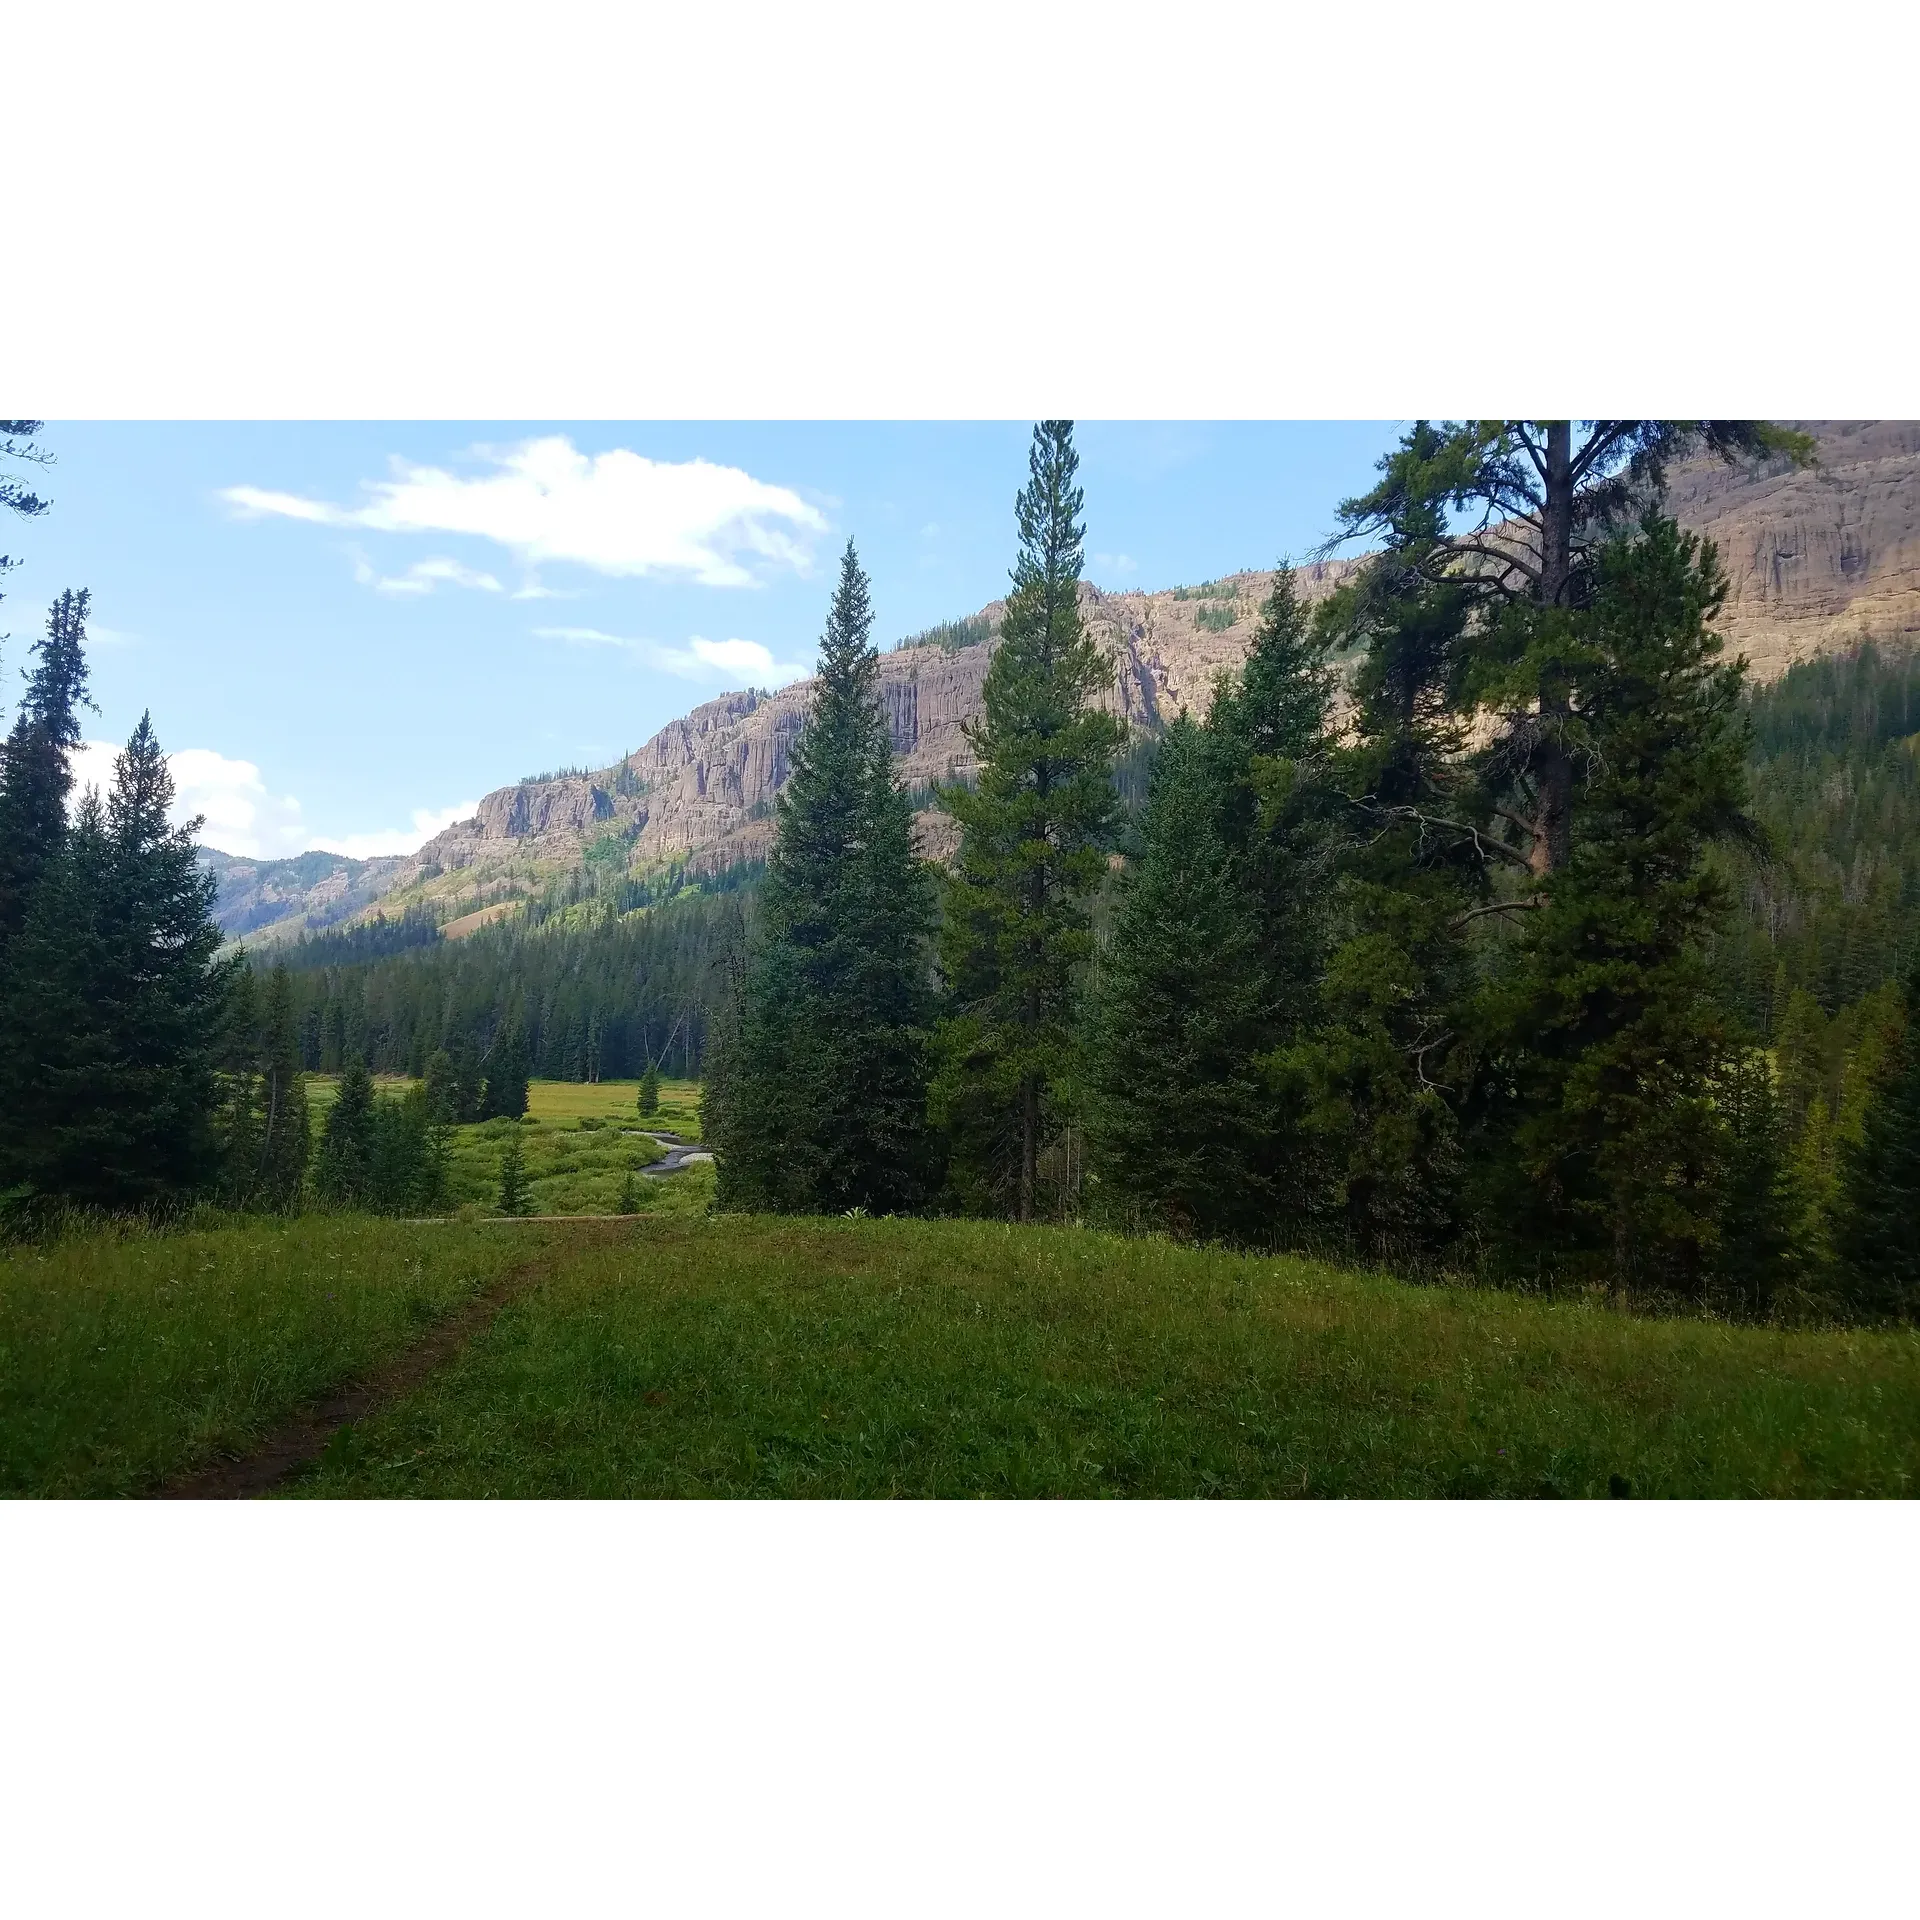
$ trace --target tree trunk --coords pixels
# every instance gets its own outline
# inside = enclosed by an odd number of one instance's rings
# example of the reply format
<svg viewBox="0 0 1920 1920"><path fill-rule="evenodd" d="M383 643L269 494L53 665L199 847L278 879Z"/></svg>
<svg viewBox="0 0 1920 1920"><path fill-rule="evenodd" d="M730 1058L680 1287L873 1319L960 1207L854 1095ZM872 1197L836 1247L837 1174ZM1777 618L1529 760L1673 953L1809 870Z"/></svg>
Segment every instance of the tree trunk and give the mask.
<svg viewBox="0 0 1920 1920"><path fill-rule="evenodd" d="M1544 878L1563 867L1570 856L1574 766L1566 745L1565 728L1570 716L1570 702L1564 680L1550 676L1542 680L1539 702L1541 736L1532 761L1537 787L1529 865L1535 877ZM1571 542L1574 492L1570 421L1554 421L1547 424L1545 485L1543 498L1540 603L1547 610L1565 606L1571 581Z"/></svg>

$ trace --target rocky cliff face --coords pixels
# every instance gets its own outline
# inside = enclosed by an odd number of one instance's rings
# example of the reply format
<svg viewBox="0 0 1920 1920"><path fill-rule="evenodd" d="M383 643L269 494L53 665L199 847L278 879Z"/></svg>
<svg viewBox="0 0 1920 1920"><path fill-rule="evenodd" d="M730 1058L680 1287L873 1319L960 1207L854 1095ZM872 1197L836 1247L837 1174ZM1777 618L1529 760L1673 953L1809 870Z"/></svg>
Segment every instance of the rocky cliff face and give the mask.
<svg viewBox="0 0 1920 1920"><path fill-rule="evenodd" d="M1682 523L1713 538L1730 578L1730 593L1719 628L1733 651L1746 653L1757 680L1775 679L1796 661L1866 639L1905 639L1920 635L1920 422L1790 422L1816 436L1818 468L1798 472L1783 464L1755 474L1717 463L1693 461L1673 474L1670 505Z"/></svg>
<svg viewBox="0 0 1920 1920"><path fill-rule="evenodd" d="M1920 637L1920 422L1812 423L1821 462L1814 471L1729 469L1714 461L1690 461L1672 475L1671 503L1681 521L1715 539L1732 588L1720 629L1764 681L1796 660L1864 638ZM810 697L810 682L771 695L732 693L693 709L605 774L502 789L396 869L389 884L402 889L440 879L452 897L475 905L511 892L537 870L576 863L596 836L619 835L637 872L683 857L698 871L763 857L773 837L772 813ZM1090 630L1116 663L1108 705L1136 726L1157 727L1181 709L1205 704L1215 677L1243 660L1272 574L1252 571L1194 588L1114 594L1083 584L1081 602ZM964 725L978 714L991 642L950 651L924 644L883 655L880 679L904 784L917 792L973 770ZM1309 599L1327 594L1353 563L1337 561L1303 567L1300 582ZM941 816L921 814L925 845L942 851ZM996 602L982 616L996 625L1003 608Z"/></svg>

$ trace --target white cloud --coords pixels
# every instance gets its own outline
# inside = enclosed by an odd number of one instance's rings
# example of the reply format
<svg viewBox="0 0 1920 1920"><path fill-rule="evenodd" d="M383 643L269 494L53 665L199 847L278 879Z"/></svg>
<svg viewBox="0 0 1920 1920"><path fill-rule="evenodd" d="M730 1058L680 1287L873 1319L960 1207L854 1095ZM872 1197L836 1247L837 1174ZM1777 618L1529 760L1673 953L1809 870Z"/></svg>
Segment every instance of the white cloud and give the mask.
<svg viewBox="0 0 1920 1920"><path fill-rule="evenodd" d="M255 764L228 758L211 749L189 748L167 757L177 792L170 816L176 825L201 814L205 819L198 836L201 842L242 857L271 858L302 852L308 843L297 798L271 795ZM122 748L112 742L86 741L74 756L74 804L89 786L99 789L103 799L112 786L115 761Z"/></svg>
<svg viewBox="0 0 1920 1920"><path fill-rule="evenodd" d="M101 625L97 622L88 620L86 635L88 642L114 648L138 644L139 636L129 632Z"/></svg>
<svg viewBox="0 0 1920 1920"><path fill-rule="evenodd" d="M1110 574L1127 575L1137 571L1137 562L1130 556L1124 553L1114 554L1097 553L1091 557L1095 567Z"/></svg>
<svg viewBox="0 0 1920 1920"><path fill-rule="evenodd" d="M355 581L388 595L401 596L428 595L441 583L496 593L504 591L500 582L493 574L472 570L449 558L438 557L415 563L402 576L380 577L364 554L354 550Z"/></svg>
<svg viewBox="0 0 1920 1920"><path fill-rule="evenodd" d="M414 809L411 827L339 836L312 832L304 823L298 799L271 794L255 763L229 758L207 748L187 748L168 757L177 797L170 816L176 825L201 814L205 820L197 836L200 843L246 859L285 858L314 848L360 859L413 852L441 830L476 813L477 799L441 809ZM77 806L87 786L96 787L104 797L112 785L115 760L122 749L111 742L86 741L72 757L75 780L71 803Z"/></svg>
<svg viewBox="0 0 1920 1920"><path fill-rule="evenodd" d="M342 524L351 519L329 504L285 493L260 489L248 485L224 489L222 496L235 508L238 517L255 518L276 515L322 524Z"/></svg>
<svg viewBox="0 0 1920 1920"><path fill-rule="evenodd" d="M446 828L475 814L479 801L470 799L440 810L418 809L413 810L411 827L334 837L317 836L308 843L321 850L343 854L355 860L415 852L427 841Z"/></svg>
<svg viewBox="0 0 1920 1920"><path fill-rule="evenodd" d="M827 531L823 514L789 489L758 480L740 469L697 459L680 463L655 461L626 449L583 455L563 436L549 436L500 452L480 450L494 471L468 477L396 460L393 480L363 483L372 500L357 509L249 486L228 487L221 496L243 517L283 516L323 524L405 533L436 532L482 537L510 549L524 565L570 560L609 575L680 574L708 586L750 586L756 577L742 559L809 571L808 537Z"/></svg>
<svg viewBox="0 0 1920 1920"><path fill-rule="evenodd" d="M770 650L760 643L734 638L716 641L693 635L684 647L676 648L646 639L624 637L585 627L535 628L535 636L580 646L606 646L630 651L655 668L688 679L730 679L760 687L778 687L806 677L812 670L803 663L776 661Z"/></svg>

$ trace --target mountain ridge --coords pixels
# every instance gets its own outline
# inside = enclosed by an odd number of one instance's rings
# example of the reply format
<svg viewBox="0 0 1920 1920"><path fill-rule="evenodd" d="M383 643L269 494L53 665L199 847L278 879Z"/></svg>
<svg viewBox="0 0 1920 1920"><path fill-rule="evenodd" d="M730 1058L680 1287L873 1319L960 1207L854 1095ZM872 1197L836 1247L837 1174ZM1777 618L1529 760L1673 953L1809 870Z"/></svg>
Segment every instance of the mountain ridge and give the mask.
<svg viewBox="0 0 1920 1920"><path fill-rule="evenodd" d="M773 810L810 697L810 679L771 694L751 689L722 694L669 723L633 753L600 772L516 783L486 794L473 816L438 833L413 855L363 862L310 853L290 862L228 862L216 916L232 935L266 941L404 906L422 905L450 922L524 897L593 858L639 876L682 866L697 875L764 858L773 838ZM1798 660L1860 641L1920 639L1920 422L1792 422L1815 435L1819 465L1799 471L1783 460L1744 470L1697 458L1673 469L1668 504L1682 524L1716 541L1730 583L1719 631L1762 684ZM1116 663L1106 705L1131 725L1155 730L1176 712L1205 701L1215 678L1243 660L1274 573L1253 569L1185 588L1109 591L1081 582L1081 607L1090 631ZM902 785L919 794L973 770L964 725L975 716L1003 601L881 654L880 693L889 715ZM1357 559L1309 561L1295 570L1308 600L1330 593ZM946 817L920 809L921 845L933 855L949 851ZM303 895L292 867L331 860Z"/></svg>

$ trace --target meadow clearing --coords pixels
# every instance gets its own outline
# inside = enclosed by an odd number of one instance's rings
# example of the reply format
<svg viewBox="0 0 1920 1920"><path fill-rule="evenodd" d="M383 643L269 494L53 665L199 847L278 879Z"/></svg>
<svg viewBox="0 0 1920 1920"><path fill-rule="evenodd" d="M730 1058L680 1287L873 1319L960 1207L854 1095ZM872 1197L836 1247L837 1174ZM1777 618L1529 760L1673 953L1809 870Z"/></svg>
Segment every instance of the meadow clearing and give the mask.
<svg viewBox="0 0 1920 1920"><path fill-rule="evenodd" d="M1920 1335L1893 1331L1778 1331L1693 1319L1639 1319L1593 1303L1408 1283L1305 1261L1190 1249L1074 1229L961 1222L711 1216L709 1169L655 1181L654 1210L629 1220L416 1223L321 1215L81 1236L0 1254L0 1483L11 1496L143 1494L260 1447L296 1412L347 1380L374 1381L452 1313L488 1309L445 1362L330 1435L273 1490L303 1496L1732 1496L1908 1495L1920 1474Z"/></svg>
<svg viewBox="0 0 1920 1920"><path fill-rule="evenodd" d="M511 1131L519 1132L533 1211L538 1214L618 1213L628 1192L626 1176L661 1160L666 1150L650 1137L649 1130L699 1138L699 1084L691 1080L662 1080L657 1113L644 1119L637 1114L637 1080L589 1082L530 1081L528 1113L518 1122L498 1119L454 1127L449 1147L447 1204L450 1211L491 1211L498 1199L502 1150ZM337 1076L306 1076L314 1139L318 1141L337 1092ZM636 1212L679 1204L665 1197L669 1181L636 1179L631 1196ZM400 1076L376 1076L376 1094L394 1097L419 1084Z"/></svg>

